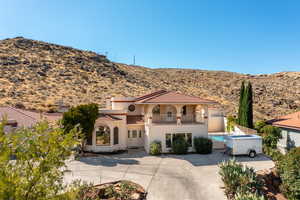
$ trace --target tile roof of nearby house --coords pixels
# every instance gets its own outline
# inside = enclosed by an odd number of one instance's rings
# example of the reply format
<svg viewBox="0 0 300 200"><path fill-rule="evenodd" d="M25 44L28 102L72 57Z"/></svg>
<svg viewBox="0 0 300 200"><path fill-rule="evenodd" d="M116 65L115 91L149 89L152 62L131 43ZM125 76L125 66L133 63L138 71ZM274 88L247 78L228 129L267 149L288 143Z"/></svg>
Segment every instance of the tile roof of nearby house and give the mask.
<svg viewBox="0 0 300 200"><path fill-rule="evenodd" d="M160 90L160 91L155 92L142 96L136 98L136 103L146 104L149 103L182 103L209 104L217 104L217 102L210 100L197 97L189 95L187 95L171 91Z"/></svg>
<svg viewBox="0 0 300 200"><path fill-rule="evenodd" d="M7 120L15 120L17 123L19 128L20 127L30 127L37 123L37 122L42 120L45 119L51 122L57 121L58 120L62 118L62 114L60 113L41 113L34 111L20 109L8 106L4 107L0 107L0 120L4 119L2 118L7 118Z"/></svg>
<svg viewBox="0 0 300 200"><path fill-rule="evenodd" d="M279 117L276 118L268 121L268 123L273 125L276 126L280 127L293 129L300 130L300 111L291 114Z"/></svg>

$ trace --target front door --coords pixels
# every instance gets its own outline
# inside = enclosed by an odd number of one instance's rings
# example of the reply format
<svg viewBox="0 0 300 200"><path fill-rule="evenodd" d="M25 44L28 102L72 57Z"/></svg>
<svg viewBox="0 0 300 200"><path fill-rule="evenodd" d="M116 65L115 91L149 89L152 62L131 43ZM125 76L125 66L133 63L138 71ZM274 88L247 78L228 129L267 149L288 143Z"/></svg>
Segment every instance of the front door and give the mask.
<svg viewBox="0 0 300 200"><path fill-rule="evenodd" d="M143 130L139 130L131 129L129 130L128 131L128 147L139 147L143 146L144 142L143 143L144 139L144 132Z"/></svg>

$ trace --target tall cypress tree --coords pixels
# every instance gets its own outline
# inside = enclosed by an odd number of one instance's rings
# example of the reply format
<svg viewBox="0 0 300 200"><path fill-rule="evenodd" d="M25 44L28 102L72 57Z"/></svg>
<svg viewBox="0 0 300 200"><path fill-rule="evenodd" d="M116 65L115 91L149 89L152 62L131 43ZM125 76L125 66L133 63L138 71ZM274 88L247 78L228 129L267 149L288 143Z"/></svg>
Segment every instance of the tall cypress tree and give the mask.
<svg viewBox="0 0 300 200"><path fill-rule="evenodd" d="M240 90L239 106L238 112L238 116L237 123L239 124L241 123L243 108L242 104L244 95L245 83L245 81L242 81L241 87Z"/></svg>
<svg viewBox="0 0 300 200"><path fill-rule="evenodd" d="M248 94L247 99L248 99L247 104L248 102L247 114L248 118L247 116L247 127L249 128L253 128L253 96L252 85L250 81L247 86L248 90Z"/></svg>
<svg viewBox="0 0 300 200"><path fill-rule="evenodd" d="M239 103L238 120L238 124L245 127L252 128L253 128L253 101L252 86L250 82L245 85L245 83L243 81L241 88L240 99Z"/></svg>

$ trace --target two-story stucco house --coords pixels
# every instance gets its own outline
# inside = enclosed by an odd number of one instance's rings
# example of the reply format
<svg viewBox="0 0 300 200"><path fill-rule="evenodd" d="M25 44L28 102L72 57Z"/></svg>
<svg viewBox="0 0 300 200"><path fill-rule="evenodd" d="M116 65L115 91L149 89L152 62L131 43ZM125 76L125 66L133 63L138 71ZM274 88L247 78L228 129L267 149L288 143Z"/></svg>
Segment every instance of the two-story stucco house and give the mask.
<svg viewBox="0 0 300 200"><path fill-rule="evenodd" d="M106 109L100 109L100 116L96 121L92 139L92 144L86 146L86 150L96 152L106 152L126 149L132 147L144 147L147 152L149 152L150 143L155 140L161 141L163 152L169 152L173 140L177 137L184 137L190 145L190 151L193 151L193 138L197 136L208 137L208 110L211 105L217 104L217 102L192 96L181 94L176 92L160 90L140 97L131 97L113 98L107 99Z"/></svg>

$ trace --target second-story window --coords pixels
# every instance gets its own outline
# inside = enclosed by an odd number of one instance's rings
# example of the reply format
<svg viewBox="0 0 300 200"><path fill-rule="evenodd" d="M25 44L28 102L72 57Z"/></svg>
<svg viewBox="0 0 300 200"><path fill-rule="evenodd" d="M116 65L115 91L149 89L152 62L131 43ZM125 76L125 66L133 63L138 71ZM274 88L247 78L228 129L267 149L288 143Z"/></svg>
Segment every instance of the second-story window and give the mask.
<svg viewBox="0 0 300 200"><path fill-rule="evenodd" d="M135 105L132 104L128 106L128 110L131 112L134 112L136 108L135 109Z"/></svg>

